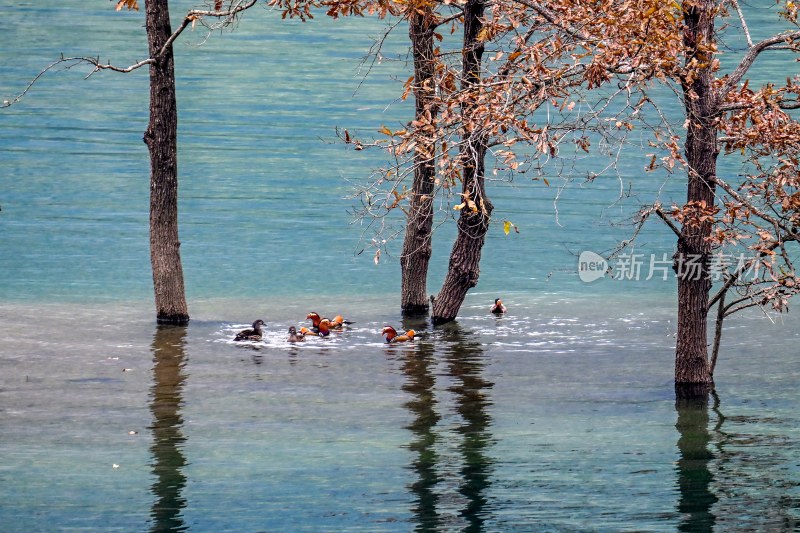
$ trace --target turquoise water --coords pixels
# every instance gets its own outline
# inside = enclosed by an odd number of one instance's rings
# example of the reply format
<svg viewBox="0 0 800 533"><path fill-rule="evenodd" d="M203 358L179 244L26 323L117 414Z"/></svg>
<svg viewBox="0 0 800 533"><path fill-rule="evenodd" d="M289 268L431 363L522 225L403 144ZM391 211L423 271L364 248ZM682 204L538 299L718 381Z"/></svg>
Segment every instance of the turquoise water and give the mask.
<svg viewBox="0 0 800 533"><path fill-rule="evenodd" d="M490 186L497 220L512 219L522 233L505 236L498 222L486 244L479 286L468 296L457 323L438 329L399 317L397 242L376 266L360 225L351 219L352 192L384 158L376 152L354 152L334 142L337 125L364 136L408 119L411 109L396 99L408 74L400 28L368 75L359 61L384 25L368 20L281 22L276 14L258 7L234 32L205 38L198 29L179 44L176 60L180 117L181 240L192 324L188 328L160 329L154 325L147 239L148 156L141 138L147 122L147 73L91 76L81 67L46 75L21 102L0 115L0 530L217 531L792 531L800 519L797 317L739 316L727 328L717 372L717 395L706 405L676 405L671 377L675 327L674 281L580 283L575 269L582 250L606 251L630 229L618 224L663 185L662 202L682 200L681 178L644 175L636 157L623 158L619 174L585 186L553 177L550 188L522 177ZM142 15L70 0L51 7L28 1L7 12L7 28L0 40L0 93L9 99L57 55L98 54L125 65L143 57ZM356 323L344 333L292 347L284 333L311 311L344 315ZM444 276L453 229L445 223L438 232L429 288L434 293ZM378 333L385 323L417 328L421 336L412 346L384 346ZM654 223L640 236L642 253L672 253L673 236ZM266 341L239 347L230 338L258 317L267 320ZM487 315L488 305L502 295L510 313L499 319ZM636 194L617 203L617 194L630 188ZM596 163L592 158L577 163L577 172ZM174 1L177 16L192 4ZM767 61L760 76L777 67Z"/></svg>
<svg viewBox="0 0 800 533"><path fill-rule="evenodd" d="M671 375L672 314L654 305L648 311L630 312L640 300L605 301L546 297L538 299L511 298L509 317L487 318L484 307L468 306L458 323L431 332L422 326L421 338L407 346L383 346L377 332L384 322L400 323L376 298L348 302L355 323L348 331L293 347L282 338L290 319L271 319L264 342L240 347L229 340L245 324L220 319L239 315L241 306L299 317L312 303L217 301L199 305L188 329L156 329L146 305L3 305L2 412L1 521L6 531L46 531L51 529L246 531L457 531L755 531L792 531L800 517L797 488L800 471L796 452L799 436L796 358L797 328L765 327L761 319L740 320L729 335L718 378L719 401L704 407L675 406ZM26 333L42 317L59 338L36 337Z"/></svg>

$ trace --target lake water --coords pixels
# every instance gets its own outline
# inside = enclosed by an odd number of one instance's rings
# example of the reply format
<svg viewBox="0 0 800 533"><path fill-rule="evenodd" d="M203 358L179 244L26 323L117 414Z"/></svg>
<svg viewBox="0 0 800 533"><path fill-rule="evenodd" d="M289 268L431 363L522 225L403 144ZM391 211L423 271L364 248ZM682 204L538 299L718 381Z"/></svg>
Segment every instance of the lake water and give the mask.
<svg viewBox="0 0 800 533"><path fill-rule="evenodd" d="M664 204L683 199L680 178L642 176L643 162L625 158L620 175L583 186L553 178L550 188L522 177L490 186L497 220L512 219L522 233L504 236L500 223L489 232L479 286L470 293L457 322L434 330L423 322L401 320L396 243L376 266L349 212L354 183L362 183L383 157L376 152L353 152L334 142L336 125L366 137L408 119L409 104L395 101L409 70L397 57L406 37L399 28L368 76L359 61L384 26L370 19L290 23L259 7L232 33L212 36L202 47L199 29L180 42L176 62L180 118L181 240L192 323L186 329L154 326L147 234L148 156L141 138L147 122L147 71L126 76L100 73L84 81L85 67L47 74L20 104L0 112L0 530L16 532L65 530L156 531L793 531L800 522L800 409L797 317L737 316L725 331L715 394L707 404L676 404L672 376L675 325L674 280L579 282L576 255L584 250L605 251L630 228L614 225L661 186ZM94 54L127 65L145 54L141 13L115 13L110 4L68 0L51 7L29 1L9 10L0 48L0 93L8 100L57 55ZM302 324L308 311L344 315L355 323L344 332L294 346L284 341L287 327ZM453 230L447 223L438 231L428 290L435 292L444 277ZM673 237L654 223L642 235L641 253L672 253ZM385 346L379 332L385 323L421 331L413 345ZM230 338L258 317L267 320L266 341L238 346ZM497 319L486 312L497 295L509 306L509 315ZM615 204L618 191L632 185L637 195ZM192 4L173 2L176 17Z"/></svg>

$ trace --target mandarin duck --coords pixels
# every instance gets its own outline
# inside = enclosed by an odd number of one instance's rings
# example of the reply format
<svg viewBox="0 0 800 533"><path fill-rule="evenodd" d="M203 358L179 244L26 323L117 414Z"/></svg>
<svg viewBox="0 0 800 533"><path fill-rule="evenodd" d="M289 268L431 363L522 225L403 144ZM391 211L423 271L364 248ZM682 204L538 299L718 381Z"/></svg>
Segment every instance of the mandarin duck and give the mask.
<svg viewBox="0 0 800 533"><path fill-rule="evenodd" d="M329 322L329 329L342 329L344 325L352 324L352 322L345 320L342 315L337 315L333 320L327 319ZM321 321L325 319L321 317L318 313L314 312L309 312L306 318L312 320L312 325L311 330L315 332L315 333L319 331L319 325Z"/></svg>
<svg viewBox="0 0 800 533"><path fill-rule="evenodd" d="M413 329L406 331L403 335L398 335L397 331L391 326L388 325L383 328L382 335L385 335L386 339L385 340L386 343L395 343L400 342L413 341L416 333Z"/></svg>
<svg viewBox="0 0 800 533"><path fill-rule="evenodd" d="M299 333L304 336L313 336L326 337L330 335L330 325L331 323L329 319L323 317L318 323L318 327L309 329L305 327L301 327Z"/></svg>

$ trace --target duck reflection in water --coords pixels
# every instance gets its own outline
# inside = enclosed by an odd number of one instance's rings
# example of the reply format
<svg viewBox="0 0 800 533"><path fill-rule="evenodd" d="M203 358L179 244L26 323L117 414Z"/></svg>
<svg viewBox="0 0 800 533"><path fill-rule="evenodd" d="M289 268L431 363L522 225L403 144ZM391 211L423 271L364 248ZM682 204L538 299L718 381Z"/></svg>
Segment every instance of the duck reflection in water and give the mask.
<svg viewBox="0 0 800 533"><path fill-rule="evenodd" d="M416 454L411 466L417 475L417 480L409 486L415 498L413 511L417 521L416 531L435 531L452 528L453 512L443 506L459 501L458 517L465 522L459 528L464 531L482 531L488 516L486 491L490 484L492 461L485 452L493 440L490 432L491 420L489 409L492 403L486 394L493 384L482 377L485 365L483 349L479 338L469 331L462 330L458 324L452 323L436 330L431 337L423 336L404 360L403 370L407 379L402 389L413 397L404 405L415 418L407 428L415 435L408 447ZM439 453L450 439L447 428L437 428L441 420L441 407L437 399L437 365L441 361L447 368L445 381L453 380L447 390L454 397L455 410L460 416L460 423L454 430L460 438L457 448L460 456L458 474L458 499L443 493L449 472L454 471L447 462L452 460ZM406 329L419 328L419 324L403 323Z"/></svg>
<svg viewBox="0 0 800 533"><path fill-rule="evenodd" d="M718 499L711 489L714 479L708 465L715 458L709 447L711 436L709 429L709 387L693 385L688 386L676 385L676 402L677 420L676 427L679 433L679 438L677 444L680 456L676 465L679 493L678 511L682 517L678 531L691 532L713 532L715 524L715 517L711 509Z"/></svg>
<svg viewBox="0 0 800 533"><path fill-rule="evenodd" d="M182 433L183 420L180 412L183 401L182 394L186 377L183 371L185 363L185 343L186 327L158 326L151 346L153 358L153 384L151 390L150 407L153 417L152 427L153 443L151 447L153 473L156 479L151 488L154 498L151 514L151 532L170 532L187 530L182 514L187 502L182 493L187 481L182 469L187 464L183 452L186 439Z"/></svg>

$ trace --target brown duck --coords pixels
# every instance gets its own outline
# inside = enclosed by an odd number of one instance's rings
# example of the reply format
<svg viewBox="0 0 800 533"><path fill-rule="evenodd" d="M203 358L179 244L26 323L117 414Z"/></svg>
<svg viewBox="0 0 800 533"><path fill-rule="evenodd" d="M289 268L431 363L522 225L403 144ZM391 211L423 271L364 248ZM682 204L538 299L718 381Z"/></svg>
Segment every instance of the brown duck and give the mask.
<svg viewBox="0 0 800 533"><path fill-rule="evenodd" d="M260 319L255 321L252 325L252 329L248 329L241 331L235 336L234 341L261 341L263 333L262 328L266 323Z"/></svg>
<svg viewBox="0 0 800 533"><path fill-rule="evenodd" d="M291 326L288 331L289 333L288 342L300 342L305 340L305 333L298 333L295 327Z"/></svg>

